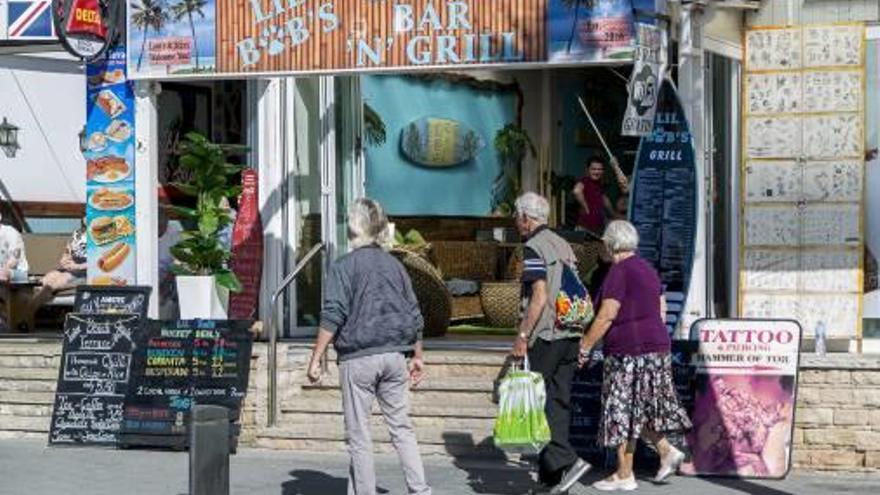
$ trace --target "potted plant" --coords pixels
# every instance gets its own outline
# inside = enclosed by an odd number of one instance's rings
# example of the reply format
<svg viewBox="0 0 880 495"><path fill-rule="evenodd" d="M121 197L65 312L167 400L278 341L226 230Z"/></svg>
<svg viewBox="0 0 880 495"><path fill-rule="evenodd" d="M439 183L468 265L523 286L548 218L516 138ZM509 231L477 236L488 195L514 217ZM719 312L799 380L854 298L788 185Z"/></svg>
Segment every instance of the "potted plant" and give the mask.
<svg viewBox="0 0 880 495"><path fill-rule="evenodd" d="M174 183L173 187L182 193L195 199L195 207L175 206L171 209L193 227L182 232L180 242L171 248L171 253L175 261L171 271L175 272L181 319L226 319L229 293L241 291L241 284L228 265L231 255L229 247L223 245L220 239L222 233L233 221L227 201L241 194L241 186L232 184L231 178L243 170L243 166L227 163L227 156L244 152L243 147L215 144L199 133L192 132L185 135L179 146L179 165L189 173L190 181L186 183Z"/></svg>
<svg viewBox="0 0 880 495"><path fill-rule="evenodd" d="M513 212L513 204L520 189L521 164L527 153L535 158L537 154L536 149L527 132L520 126L510 123L496 133L494 144L502 160L501 171L495 181L493 189L493 203L492 208L495 213L506 216Z"/></svg>

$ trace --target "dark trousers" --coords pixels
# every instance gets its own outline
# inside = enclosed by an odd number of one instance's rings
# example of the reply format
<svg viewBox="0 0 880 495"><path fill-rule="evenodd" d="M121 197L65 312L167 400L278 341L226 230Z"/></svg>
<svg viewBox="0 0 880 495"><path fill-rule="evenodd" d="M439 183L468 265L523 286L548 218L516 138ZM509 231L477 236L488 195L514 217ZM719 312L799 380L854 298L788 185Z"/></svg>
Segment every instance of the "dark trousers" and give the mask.
<svg viewBox="0 0 880 495"><path fill-rule="evenodd" d="M543 374L546 390L546 413L551 433L551 441L541 452L539 458L539 481L547 485L555 485L560 481L564 470L570 467L577 461L578 457L569 441L569 432L571 420L571 396L572 382L576 370L579 351L579 339L566 339L549 342L538 339L529 352L530 370Z"/></svg>

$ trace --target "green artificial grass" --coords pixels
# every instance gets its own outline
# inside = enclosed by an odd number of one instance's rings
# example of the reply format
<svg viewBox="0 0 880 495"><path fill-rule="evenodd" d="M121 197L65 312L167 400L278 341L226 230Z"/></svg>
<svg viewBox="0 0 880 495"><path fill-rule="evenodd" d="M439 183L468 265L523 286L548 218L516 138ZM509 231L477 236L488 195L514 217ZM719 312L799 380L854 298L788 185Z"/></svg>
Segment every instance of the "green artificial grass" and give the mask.
<svg viewBox="0 0 880 495"><path fill-rule="evenodd" d="M517 331L513 328L502 328L474 325L468 325L460 325L450 326L448 333L450 335L484 336L500 336L515 335Z"/></svg>

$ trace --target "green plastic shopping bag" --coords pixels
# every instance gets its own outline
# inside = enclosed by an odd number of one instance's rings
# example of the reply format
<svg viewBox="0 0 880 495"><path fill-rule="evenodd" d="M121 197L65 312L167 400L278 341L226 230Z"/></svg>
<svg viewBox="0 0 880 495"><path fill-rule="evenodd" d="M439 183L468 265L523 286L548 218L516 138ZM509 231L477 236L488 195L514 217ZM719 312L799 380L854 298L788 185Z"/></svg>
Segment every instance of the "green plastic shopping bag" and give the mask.
<svg viewBox="0 0 880 495"><path fill-rule="evenodd" d="M528 358L525 358L522 369L512 368L502 380L499 387L499 410L494 427L494 440L496 447L509 452L530 453L538 453L550 442L551 436L545 412L546 391L542 375L529 370Z"/></svg>

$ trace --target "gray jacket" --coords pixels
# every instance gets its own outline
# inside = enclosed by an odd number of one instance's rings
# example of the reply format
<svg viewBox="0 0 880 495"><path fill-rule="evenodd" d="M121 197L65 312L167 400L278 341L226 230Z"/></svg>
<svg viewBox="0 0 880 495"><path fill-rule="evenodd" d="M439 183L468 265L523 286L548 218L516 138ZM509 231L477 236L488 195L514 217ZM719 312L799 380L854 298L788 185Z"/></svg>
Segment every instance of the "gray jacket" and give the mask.
<svg viewBox="0 0 880 495"><path fill-rule="evenodd" d="M583 334L579 332L556 328L556 299L561 287L563 264L567 264L574 268L576 267L577 259L569 243L548 228L543 228L526 241L525 246L534 250L545 263L547 271L547 302L533 331L530 346L534 344L538 339L549 341L578 338ZM525 314L529 304L529 300L524 294L521 303L521 315Z"/></svg>
<svg viewBox="0 0 880 495"><path fill-rule="evenodd" d="M367 246L353 251L343 256L333 263L326 278L325 296L320 325L323 329L334 333L334 345L340 361L372 355L393 352L411 353L422 337L423 319L408 275L400 262L377 246Z"/></svg>

